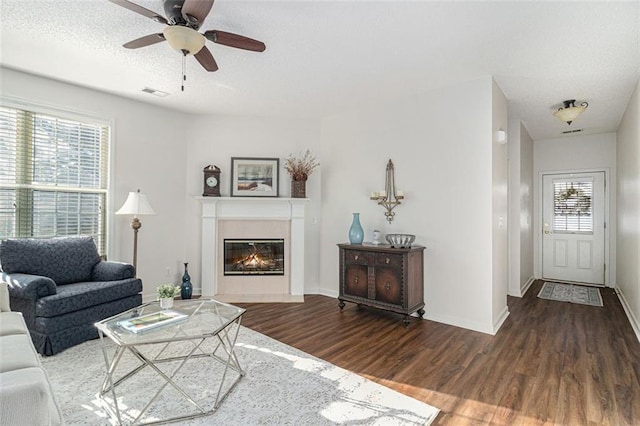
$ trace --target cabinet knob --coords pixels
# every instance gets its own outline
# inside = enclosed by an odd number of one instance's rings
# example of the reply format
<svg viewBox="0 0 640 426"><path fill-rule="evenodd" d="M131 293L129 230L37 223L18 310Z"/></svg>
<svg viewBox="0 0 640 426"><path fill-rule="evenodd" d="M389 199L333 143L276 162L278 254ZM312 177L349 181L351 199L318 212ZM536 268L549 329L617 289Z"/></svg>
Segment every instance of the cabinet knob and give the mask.
<svg viewBox="0 0 640 426"><path fill-rule="evenodd" d="M354 282L356 285L359 281L359 278L360 277L356 276L354 278Z"/></svg>
<svg viewBox="0 0 640 426"><path fill-rule="evenodd" d="M355 255L354 258L356 260L360 259L359 258L359 255Z"/></svg>
<svg viewBox="0 0 640 426"><path fill-rule="evenodd" d="M388 290L390 289L391 285L389 281L388 281L386 282L385 283L385 289Z"/></svg>
<svg viewBox="0 0 640 426"><path fill-rule="evenodd" d="M386 264L388 264L390 263L390 259L388 258L386 258L386 262L385 260Z"/></svg>

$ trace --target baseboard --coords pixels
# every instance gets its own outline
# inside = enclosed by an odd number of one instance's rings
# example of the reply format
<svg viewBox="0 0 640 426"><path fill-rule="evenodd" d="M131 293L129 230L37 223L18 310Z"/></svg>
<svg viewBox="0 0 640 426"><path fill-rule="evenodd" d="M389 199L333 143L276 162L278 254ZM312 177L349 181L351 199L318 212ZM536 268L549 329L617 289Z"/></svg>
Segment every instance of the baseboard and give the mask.
<svg viewBox="0 0 640 426"><path fill-rule="evenodd" d="M305 289L305 294L314 294L321 295L333 298L338 298L339 294L340 293L336 290L332 290L324 288L316 287L318 288L309 289Z"/></svg>
<svg viewBox="0 0 640 426"><path fill-rule="evenodd" d="M497 321L494 322L493 333L491 334L495 335L501 327L506 320L510 313L508 309L508 306L505 306Z"/></svg>
<svg viewBox="0 0 640 426"><path fill-rule="evenodd" d="M225 303L233 304L234 303L304 303L304 295L272 294L254 294L250 295L242 294L219 294L212 297L216 300Z"/></svg>
<svg viewBox="0 0 640 426"><path fill-rule="evenodd" d="M458 327L491 335L495 335L492 324L481 324L477 322L450 316L446 315L430 314L428 310L425 314L424 319L437 322L444 324Z"/></svg>
<svg viewBox="0 0 640 426"><path fill-rule="evenodd" d="M516 288L513 292L510 288L508 291L508 296L517 297L519 298L524 297L525 294L532 284L535 282L536 278L532 276L528 278L528 279L524 284L520 284L520 288Z"/></svg>
<svg viewBox="0 0 640 426"><path fill-rule="evenodd" d="M532 275L524 284L521 288L521 292L522 296L524 296L531 286L536 280L535 276Z"/></svg>
<svg viewBox="0 0 640 426"><path fill-rule="evenodd" d="M616 294L617 294L620 301L633 329L639 342L640 342L640 323L634 314L626 298L619 287L615 287Z"/></svg>
<svg viewBox="0 0 640 426"><path fill-rule="evenodd" d="M202 298L207 299L214 299L221 302L233 304L234 303L304 303L304 295L273 294L239 295L230 294L224 295L220 294L213 296L204 296L197 294L193 294L194 299ZM150 295L143 295L143 303L153 302L157 300L157 295L154 294Z"/></svg>

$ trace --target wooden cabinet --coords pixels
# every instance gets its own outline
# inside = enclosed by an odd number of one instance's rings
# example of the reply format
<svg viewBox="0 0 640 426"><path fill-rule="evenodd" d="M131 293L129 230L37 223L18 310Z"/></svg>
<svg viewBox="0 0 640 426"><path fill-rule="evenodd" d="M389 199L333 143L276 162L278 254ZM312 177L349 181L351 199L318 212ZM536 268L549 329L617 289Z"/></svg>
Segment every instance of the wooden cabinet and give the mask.
<svg viewBox="0 0 640 426"><path fill-rule="evenodd" d="M404 315L403 323L408 326L410 313L417 312L421 318L424 314L423 255L425 247L415 246L404 249L392 248L388 245L375 245L366 243L362 245L338 244L339 250L340 273L339 306L342 311L346 302L350 302L395 312Z"/></svg>

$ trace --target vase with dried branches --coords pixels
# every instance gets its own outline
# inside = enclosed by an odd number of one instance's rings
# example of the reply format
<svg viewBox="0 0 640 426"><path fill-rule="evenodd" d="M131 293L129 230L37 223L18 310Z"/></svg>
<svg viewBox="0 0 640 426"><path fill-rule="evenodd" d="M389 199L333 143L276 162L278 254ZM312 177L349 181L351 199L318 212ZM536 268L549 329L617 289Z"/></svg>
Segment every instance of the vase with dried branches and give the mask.
<svg viewBox="0 0 640 426"><path fill-rule="evenodd" d="M319 164L310 150L306 150L304 154L300 156L289 156L285 162L285 169L291 177L291 198L306 198L306 182L308 178L314 170Z"/></svg>

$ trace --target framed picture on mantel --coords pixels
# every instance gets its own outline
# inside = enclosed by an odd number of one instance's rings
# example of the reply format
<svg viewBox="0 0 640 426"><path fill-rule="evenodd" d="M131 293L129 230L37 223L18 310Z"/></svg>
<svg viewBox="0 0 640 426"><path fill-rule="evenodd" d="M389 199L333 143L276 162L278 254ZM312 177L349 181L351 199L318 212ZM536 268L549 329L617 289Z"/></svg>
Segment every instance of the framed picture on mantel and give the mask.
<svg viewBox="0 0 640 426"><path fill-rule="evenodd" d="M230 193L232 197L278 197L279 175L279 158L255 158L231 157L231 189Z"/></svg>

